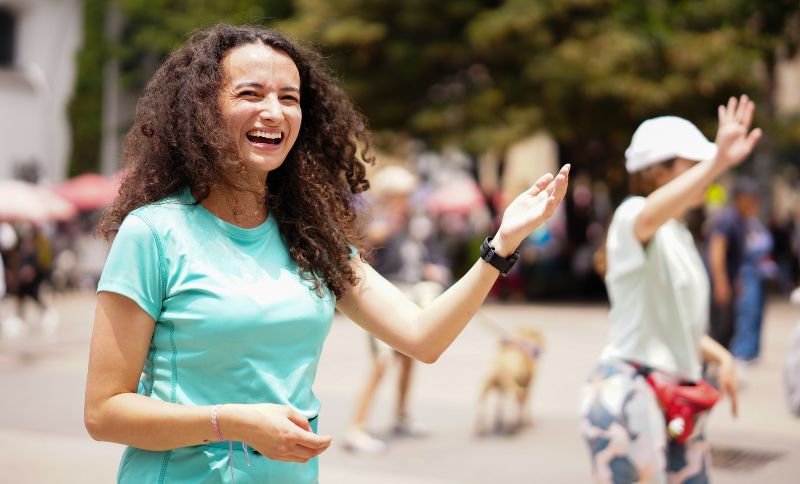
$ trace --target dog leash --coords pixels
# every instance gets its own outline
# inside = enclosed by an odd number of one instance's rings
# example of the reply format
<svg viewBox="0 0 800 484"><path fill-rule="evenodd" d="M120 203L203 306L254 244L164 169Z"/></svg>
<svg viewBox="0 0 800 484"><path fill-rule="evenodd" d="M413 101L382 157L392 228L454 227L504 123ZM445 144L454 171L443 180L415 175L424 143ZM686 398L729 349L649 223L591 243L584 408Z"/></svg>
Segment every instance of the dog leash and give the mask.
<svg viewBox="0 0 800 484"><path fill-rule="evenodd" d="M512 332L484 314L483 312L479 310L475 314L474 319L488 329L493 332L499 334L502 338L507 339L514 339L514 336Z"/></svg>
<svg viewBox="0 0 800 484"><path fill-rule="evenodd" d="M527 341L523 341L510 330L505 328L495 321L487 316L482 311L477 311L475 315L477 317L476 321L491 331L500 336L501 344L512 346L536 359L541 353L543 349L538 346Z"/></svg>

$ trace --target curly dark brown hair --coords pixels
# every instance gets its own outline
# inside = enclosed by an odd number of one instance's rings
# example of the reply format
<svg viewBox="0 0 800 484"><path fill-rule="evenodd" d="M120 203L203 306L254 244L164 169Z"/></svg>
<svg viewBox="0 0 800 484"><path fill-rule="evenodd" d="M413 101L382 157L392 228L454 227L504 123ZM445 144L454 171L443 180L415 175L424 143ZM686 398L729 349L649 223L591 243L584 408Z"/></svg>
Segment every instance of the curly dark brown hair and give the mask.
<svg viewBox="0 0 800 484"><path fill-rule="evenodd" d="M224 161L236 146L223 125L218 97L223 81L222 59L233 48L245 44L262 43L287 54L294 62L300 74L302 121L297 139L282 165L267 176L265 203L276 220L291 256L300 268L303 277L313 282L320 295L322 282L338 297L359 281L349 264L353 247L364 249L355 208L356 194L369 188L364 165L374 163L371 136L366 127L366 121L334 79L321 55L315 51L291 41L276 31L254 26L236 26L220 24L194 33L188 42L170 55L147 84L138 103L134 122L125 139L123 158L130 169L122 182L118 197L102 218L97 232L108 240L113 238L123 219L135 208L162 200L189 185L199 202L208 197L212 185L219 180L234 187L236 170Z"/></svg>

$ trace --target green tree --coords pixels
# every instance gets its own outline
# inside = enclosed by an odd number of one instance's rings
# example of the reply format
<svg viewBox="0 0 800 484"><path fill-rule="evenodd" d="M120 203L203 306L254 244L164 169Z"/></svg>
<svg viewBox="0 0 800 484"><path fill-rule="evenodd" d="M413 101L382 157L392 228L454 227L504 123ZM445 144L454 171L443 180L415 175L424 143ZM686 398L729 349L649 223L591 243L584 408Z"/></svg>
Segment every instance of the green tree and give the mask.
<svg viewBox="0 0 800 484"><path fill-rule="evenodd" d="M83 42L77 56L77 77L74 92L68 106L68 116L71 126L71 145L69 157L68 175L73 176L87 172L98 171L100 163L100 149L102 106L102 90L103 86L102 69L98 67L104 64L107 54L105 47L103 28L106 7L109 0L85 0L83 18Z"/></svg>
<svg viewBox="0 0 800 484"><path fill-rule="evenodd" d="M773 121L774 111L770 106L776 60L796 53L800 36L800 4L793 0L697 0L630 2L619 0L449 0L445 2L430 0L172 0L115 0L126 21L120 44L107 52L120 58L125 85L134 92L140 88L168 52L180 44L193 29L221 21L258 23L275 26L322 49L377 132L403 132L434 144L455 143L475 154L498 149L538 129L547 128L559 141L564 159L577 162L577 168L620 185L624 177L619 160L633 130L644 118L669 113L691 118L711 137L716 124L714 107L733 93L753 93L763 108L763 121ZM95 40L81 65L81 74L95 80L104 50L103 42ZM796 121L767 126L784 143L798 143ZM81 133L97 123L93 116L72 116ZM98 97L97 90L79 86L77 100ZM105 5L108 0L87 0L87 6Z"/></svg>
<svg viewBox="0 0 800 484"><path fill-rule="evenodd" d="M579 168L618 184L624 179L619 160L635 126L646 117L671 113L684 116L698 123L710 137L714 134L716 106L732 94L746 92L755 95L768 108L775 53L796 51L800 6L795 2L702 0L630 2L610 0L564 0L557 2L529 0L435 2L422 0L395 2L387 0L297 0L296 16L281 25L297 35L317 42L329 55L357 103L366 112L376 130L402 130L436 143L456 142L476 155L489 148L501 148L538 128L546 128L556 136L565 158L577 162Z"/></svg>

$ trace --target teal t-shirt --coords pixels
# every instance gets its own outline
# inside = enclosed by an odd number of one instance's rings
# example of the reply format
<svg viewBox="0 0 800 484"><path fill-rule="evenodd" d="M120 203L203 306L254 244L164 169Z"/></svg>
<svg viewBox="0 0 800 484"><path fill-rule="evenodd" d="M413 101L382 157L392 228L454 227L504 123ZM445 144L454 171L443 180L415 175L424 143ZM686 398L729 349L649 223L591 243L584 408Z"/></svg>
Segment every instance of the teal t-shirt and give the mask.
<svg viewBox="0 0 800 484"><path fill-rule="evenodd" d="M282 239L273 216L257 227L246 229L224 222L196 203L187 188L175 196L133 211L126 218L113 242L97 291L109 291L129 297L155 320L155 328L140 381L139 393L164 401L188 405L209 405L221 403L271 403L291 405L309 418L317 417L320 406L312 388L323 343L330 329L336 300L326 287L321 298L310 282L303 280ZM154 460L164 467L161 482L179 482L170 478L170 455ZM136 453L128 449L120 470L131 466ZM226 482L222 480L195 480L186 482Z"/></svg>

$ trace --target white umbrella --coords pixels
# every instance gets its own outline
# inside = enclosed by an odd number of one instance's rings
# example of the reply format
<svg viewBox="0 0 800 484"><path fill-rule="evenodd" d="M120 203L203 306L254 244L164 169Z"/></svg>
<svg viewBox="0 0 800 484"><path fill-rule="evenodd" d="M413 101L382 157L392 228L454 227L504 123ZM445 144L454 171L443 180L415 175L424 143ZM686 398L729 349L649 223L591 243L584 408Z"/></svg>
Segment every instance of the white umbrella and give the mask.
<svg viewBox="0 0 800 484"><path fill-rule="evenodd" d="M0 180L0 221L15 221L42 222L54 220L66 220L76 215L76 208L70 203L43 186L17 180Z"/></svg>

